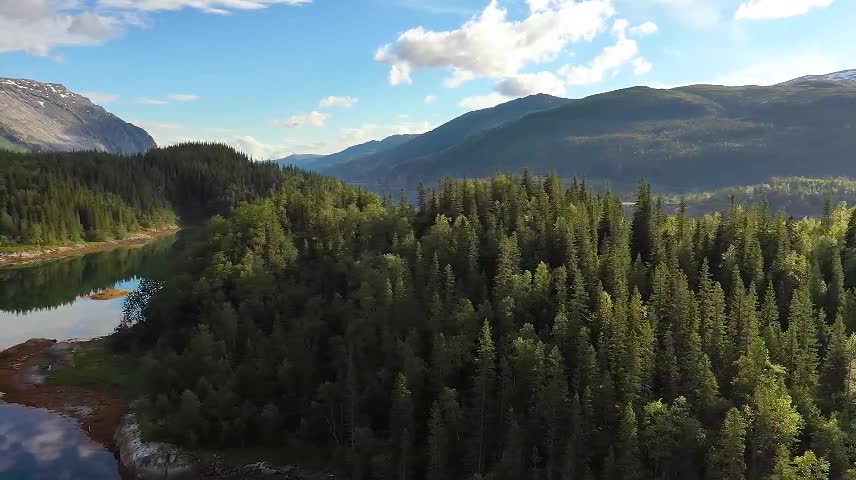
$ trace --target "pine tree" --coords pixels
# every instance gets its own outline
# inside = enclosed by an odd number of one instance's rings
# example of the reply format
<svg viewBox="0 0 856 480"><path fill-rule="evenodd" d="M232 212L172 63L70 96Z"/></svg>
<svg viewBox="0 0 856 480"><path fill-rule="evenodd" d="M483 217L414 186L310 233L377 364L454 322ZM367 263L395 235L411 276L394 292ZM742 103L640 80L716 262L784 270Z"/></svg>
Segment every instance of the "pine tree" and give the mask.
<svg viewBox="0 0 856 480"><path fill-rule="evenodd" d="M494 419L495 411L496 373L495 367L496 359L496 352L489 323L485 321L480 335L476 360L476 374L473 393L473 416L476 420L474 429L475 435L473 453L475 459L474 468L476 474L483 474L485 470L487 459L491 457L493 443L491 440L496 432Z"/></svg>
<svg viewBox="0 0 856 480"><path fill-rule="evenodd" d="M745 415L738 408L731 408L727 412L717 443L711 453L710 464L707 477L711 480L744 480L746 469L744 457L746 448L746 440L748 425Z"/></svg>

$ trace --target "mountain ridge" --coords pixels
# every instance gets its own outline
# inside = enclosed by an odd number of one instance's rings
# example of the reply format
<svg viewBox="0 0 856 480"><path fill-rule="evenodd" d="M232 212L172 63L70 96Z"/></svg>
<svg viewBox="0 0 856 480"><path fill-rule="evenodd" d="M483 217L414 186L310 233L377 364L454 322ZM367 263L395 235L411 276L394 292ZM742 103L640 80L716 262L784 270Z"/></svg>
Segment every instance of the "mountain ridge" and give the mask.
<svg viewBox="0 0 856 480"><path fill-rule="evenodd" d="M34 151L63 151L94 150L126 155L144 152L157 146L151 136L143 129L124 121L82 95L73 92L61 84L46 83L25 79L0 78L0 135L7 148Z"/></svg>
<svg viewBox="0 0 856 480"><path fill-rule="evenodd" d="M671 192L692 191L759 182L774 176L856 175L851 152L856 151L856 91L856 82L804 83L739 87L696 85L667 89L632 87L564 102L556 107L530 113L503 124L476 132L449 146L398 159L368 157L336 167L327 172L386 194L402 188L411 191L420 183L431 183L444 176L475 178L485 177L500 171L518 172L526 168L537 174L555 173L564 178L581 177L594 181L604 181L622 190L632 190L639 178L649 179L661 190ZM459 118L437 129L447 128Z"/></svg>

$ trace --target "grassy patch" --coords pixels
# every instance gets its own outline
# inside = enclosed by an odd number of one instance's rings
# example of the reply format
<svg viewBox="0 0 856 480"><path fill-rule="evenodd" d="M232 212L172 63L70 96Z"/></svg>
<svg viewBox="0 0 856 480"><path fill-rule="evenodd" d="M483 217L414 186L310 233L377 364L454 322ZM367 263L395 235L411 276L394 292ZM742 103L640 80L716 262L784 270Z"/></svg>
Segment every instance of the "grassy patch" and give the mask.
<svg viewBox="0 0 856 480"><path fill-rule="evenodd" d="M129 398L133 398L140 390L141 386L140 363L139 359L128 355L118 355L109 351L103 339L82 344L72 354L73 361L68 365L51 373L47 380L50 385L87 387L88 388L104 388L120 391Z"/></svg>

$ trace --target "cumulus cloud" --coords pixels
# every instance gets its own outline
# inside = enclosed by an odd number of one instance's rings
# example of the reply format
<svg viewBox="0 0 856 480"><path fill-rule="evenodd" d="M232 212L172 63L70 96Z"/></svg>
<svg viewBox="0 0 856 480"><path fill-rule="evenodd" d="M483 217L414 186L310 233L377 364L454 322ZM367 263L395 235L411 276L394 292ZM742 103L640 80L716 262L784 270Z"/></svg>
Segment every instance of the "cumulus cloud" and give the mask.
<svg viewBox="0 0 856 480"><path fill-rule="evenodd" d="M634 65L634 73L641 74L651 71L651 65L640 56L638 45L635 40L628 38L626 32L630 24L625 19L619 19L614 24L612 30L617 39L615 44L607 47L587 65L566 65L560 68L560 72L571 85L583 85L601 82L607 75L615 75L624 67L629 64Z"/></svg>
<svg viewBox="0 0 856 480"><path fill-rule="evenodd" d="M168 99L181 102L186 102L198 100L200 96L193 94L170 94L166 96Z"/></svg>
<svg viewBox="0 0 856 480"><path fill-rule="evenodd" d="M115 18L100 15L90 12L80 11L75 8L76 4L73 0L20 0L10 1L0 1L0 53L15 51L20 51L41 56L48 56L53 48L63 46L86 46L99 44L121 33L121 27Z"/></svg>
<svg viewBox="0 0 856 480"><path fill-rule="evenodd" d="M721 23L724 9L729 8L724 1L708 0L616 0L619 8L651 14L660 14L664 12L683 25L694 28L705 29L713 27Z"/></svg>
<svg viewBox="0 0 856 480"><path fill-rule="evenodd" d="M657 25L654 22L648 21L644 23L636 26L631 27L629 30L630 35L639 37L644 36L652 35L658 33L659 29Z"/></svg>
<svg viewBox="0 0 856 480"><path fill-rule="evenodd" d="M435 95L428 95L424 97L423 101L427 104L432 104L436 102L437 98Z"/></svg>
<svg viewBox="0 0 856 480"><path fill-rule="evenodd" d="M735 19L740 20L766 20L786 18L803 15L816 8L825 8L830 6L834 0L747 0L740 4L735 14Z"/></svg>
<svg viewBox="0 0 856 480"><path fill-rule="evenodd" d="M466 97L459 102L458 106L467 110L477 110L490 108L508 101L512 99L511 97L495 92L486 95Z"/></svg>
<svg viewBox="0 0 856 480"><path fill-rule="evenodd" d="M111 93L93 92L83 92L80 94L87 98L94 103L99 104L104 104L116 102L120 99L120 95Z"/></svg>
<svg viewBox="0 0 856 480"><path fill-rule="evenodd" d="M113 8L152 12L170 10L179 10L187 8L197 9L208 13L227 14L237 10L253 10L262 9L276 4L295 5L308 4L313 0L98 0L98 5Z"/></svg>
<svg viewBox="0 0 856 480"><path fill-rule="evenodd" d="M847 59L838 58L823 51L808 49L777 55L769 55L755 63L745 65L735 70L716 77L706 83L735 86L752 85L771 85L794 79L808 74L820 74L838 71L851 67Z"/></svg>
<svg viewBox="0 0 856 480"><path fill-rule="evenodd" d="M237 11L259 9L278 4L297 5L309 3L313 0L94 0L86 2L78 0L0 0L0 53L18 51L40 56L49 56L54 48L99 45L123 33L128 27L137 26L145 23L139 16L154 12L190 8L210 13L229 14Z"/></svg>
<svg viewBox="0 0 856 480"><path fill-rule="evenodd" d="M528 74L522 74L502 80L496 87L497 92L507 97L520 97L540 93L545 93L558 96L564 96L566 92L564 81L552 72L545 71L543 72Z"/></svg>
<svg viewBox="0 0 856 480"><path fill-rule="evenodd" d="M425 121L421 122L405 122L397 124L384 124L366 123L358 127L344 128L340 129L338 137L335 143L334 151L338 151L349 146L364 143L373 140L380 140L392 135L411 134L420 134L429 131L432 127L431 123Z"/></svg>
<svg viewBox="0 0 856 480"><path fill-rule="evenodd" d="M307 114L294 115L286 119L277 119L272 122L273 125L278 127L295 128L306 126L310 126L318 128L324 127L327 120L331 115L317 111L313 111Z"/></svg>
<svg viewBox="0 0 856 480"><path fill-rule="evenodd" d="M506 9L500 7L498 0L492 0L483 11L456 30L444 31L433 31L418 27L405 31L394 42L377 49L374 60L390 66L389 83L395 85L412 83L412 73L419 69L444 68L452 71L444 83L449 87L455 87L471 79L481 77L502 78L516 76L526 66L552 61L571 43L590 41L604 29L607 21L615 12L609 0L529 0L529 17L520 21L509 21Z"/></svg>
<svg viewBox="0 0 856 480"><path fill-rule="evenodd" d="M329 96L319 101L319 108L331 108L335 107L342 108L350 108L360 100L349 96L338 97L340 96Z"/></svg>
<svg viewBox="0 0 856 480"><path fill-rule="evenodd" d="M291 153L291 149L286 145L265 143L252 136L247 135L245 136L240 136L225 142L227 143L255 160L265 160L282 158L287 156Z"/></svg>

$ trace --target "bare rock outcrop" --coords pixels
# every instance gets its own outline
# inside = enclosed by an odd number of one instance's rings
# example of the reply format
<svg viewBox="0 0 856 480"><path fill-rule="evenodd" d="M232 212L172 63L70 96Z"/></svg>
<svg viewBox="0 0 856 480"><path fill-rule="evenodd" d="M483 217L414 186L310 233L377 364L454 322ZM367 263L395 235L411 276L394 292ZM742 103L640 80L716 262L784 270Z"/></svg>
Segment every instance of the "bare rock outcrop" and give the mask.
<svg viewBox="0 0 856 480"><path fill-rule="evenodd" d="M145 130L122 120L83 96L72 92L62 85L38 82L30 80L0 78L0 148L13 148L37 152L50 151L69 151L94 150L126 155L140 153L156 147L154 140Z"/></svg>

